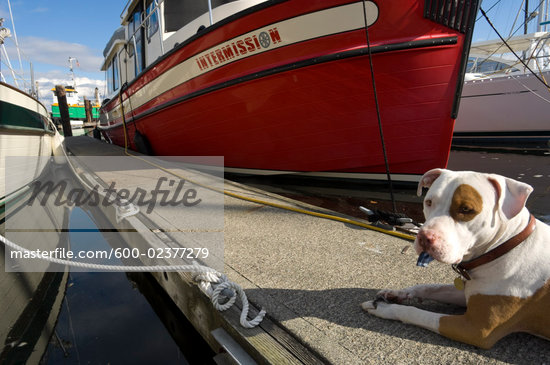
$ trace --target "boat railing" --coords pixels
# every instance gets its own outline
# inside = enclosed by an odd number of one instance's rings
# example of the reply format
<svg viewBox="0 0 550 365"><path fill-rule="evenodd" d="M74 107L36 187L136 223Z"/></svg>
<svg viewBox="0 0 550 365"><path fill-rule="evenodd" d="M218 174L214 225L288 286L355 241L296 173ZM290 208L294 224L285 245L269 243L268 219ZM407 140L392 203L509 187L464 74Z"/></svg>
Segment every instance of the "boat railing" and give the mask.
<svg viewBox="0 0 550 365"><path fill-rule="evenodd" d="M147 30L148 22L155 12L157 15L157 20L159 23L159 29L162 29L162 18L159 10L161 5L165 0L156 0L152 3L155 4L151 10L147 15L143 16L146 13L142 13L142 19L140 20L140 24L132 34L128 36L128 41L127 39L126 46L132 42L132 46L136 49L137 44L136 43L136 35L139 30L140 32L142 27L145 31ZM163 38L164 37L160 36L160 45L161 55L164 55L164 51ZM127 7L132 0L129 0L121 14L121 19L125 12Z"/></svg>
<svg viewBox="0 0 550 365"><path fill-rule="evenodd" d="M123 19L124 17L124 15L130 4L133 0L128 0L126 3L126 4L123 9L120 15L120 18Z"/></svg>
<svg viewBox="0 0 550 365"><path fill-rule="evenodd" d="M499 47L491 52L491 47L485 50L481 47L481 54L473 50L470 55L470 63L468 72L473 73L481 73L486 77L502 73L508 74L517 71L518 73L521 68L526 73L526 68L521 66L522 61L536 72L547 71L550 67L550 33L537 33L535 36L529 35L528 39L531 43L514 43L512 40L512 45L508 45L501 43ZM473 45L474 50L477 45ZM525 39L525 36L520 37Z"/></svg>
<svg viewBox="0 0 550 365"><path fill-rule="evenodd" d="M133 33L128 35L127 45L131 43L136 48L136 35L139 30L140 32L142 28L147 31L148 22L155 12L157 14L157 20L159 23L159 29L163 29L163 18L160 13L160 5L166 0L155 0L153 3L154 5L147 15L144 16L143 15L139 25ZM212 0L208 0L208 9L210 26L214 23L213 19L213 15ZM121 19L126 18L126 12L129 11L128 7L133 0L128 0L123 10L120 15ZM160 40L160 45L161 55L164 55L165 51L164 50L163 38L161 35Z"/></svg>

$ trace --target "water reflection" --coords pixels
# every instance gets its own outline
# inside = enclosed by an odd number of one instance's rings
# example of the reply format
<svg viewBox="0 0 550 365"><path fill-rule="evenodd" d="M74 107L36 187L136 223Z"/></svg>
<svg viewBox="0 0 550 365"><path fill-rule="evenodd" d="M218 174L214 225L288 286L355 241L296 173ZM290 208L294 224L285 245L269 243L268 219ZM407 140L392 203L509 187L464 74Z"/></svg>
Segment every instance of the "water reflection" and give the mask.
<svg viewBox="0 0 550 365"><path fill-rule="evenodd" d="M10 250L0 243L0 364L16 364L23 363L34 364L38 363L48 344L48 340L53 333L65 290L68 274L63 268L57 272L44 272L53 266L45 261L30 263L24 271L20 260L10 260ZM51 250L66 247L68 235L63 231L49 230L50 227L60 225L67 221L70 210L63 206L55 206L54 204L38 205L25 210L25 204L31 192L26 186L7 190L12 193L0 199L0 234L27 248L37 248ZM33 239L21 232L11 229L20 225L37 230L46 230L39 240Z"/></svg>
<svg viewBox="0 0 550 365"><path fill-rule="evenodd" d="M213 355L208 347L149 274L71 272L65 297L56 329L56 334L51 340L43 360L45 364L99 363L166 364L182 364L193 362L199 358L201 363L208 363ZM94 248L110 247L99 231L92 235L88 232L75 231L70 234L71 246L75 247L93 244ZM85 212L77 208L71 214L69 227L88 227L94 223Z"/></svg>

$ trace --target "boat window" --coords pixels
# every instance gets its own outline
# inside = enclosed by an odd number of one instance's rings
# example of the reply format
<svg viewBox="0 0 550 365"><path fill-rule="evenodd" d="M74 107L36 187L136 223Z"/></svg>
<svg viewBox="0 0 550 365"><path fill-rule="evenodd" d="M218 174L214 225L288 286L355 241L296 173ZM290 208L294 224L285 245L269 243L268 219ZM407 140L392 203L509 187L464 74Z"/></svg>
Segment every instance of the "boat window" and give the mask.
<svg viewBox="0 0 550 365"><path fill-rule="evenodd" d="M507 72L511 72L520 71L514 67L509 65L495 60L474 58L469 58L467 68L468 72L477 73L494 73L506 70Z"/></svg>
<svg viewBox="0 0 550 365"><path fill-rule="evenodd" d="M112 86L113 82L112 78L113 70L113 62L109 63L108 67L106 71L107 85L107 93L110 94L113 92L113 88Z"/></svg>
<svg viewBox="0 0 550 365"><path fill-rule="evenodd" d="M188 0L184 1L180 0L164 0L164 10L165 32L169 32L176 31L200 16L208 12L208 0ZM211 0L212 6L213 9L219 6L232 2L237 0Z"/></svg>
<svg viewBox="0 0 550 365"><path fill-rule="evenodd" d="M115 55L112 62L113 68L113 83L112 81L113 89L114 91L118 90L119 86L119 80L118 59L117 55Z"/></svg>
<svg viewBox="0 0 550 365"><path fill-rule="evenodd" d="M107 86L108 94L110 94L118 90L119 86L119 79L118 62L118 58L116 54L111 61L107 69Z"/></svg>
<svg viewBox="0 0 550 365"><path fill-rule="evenodd" d="M156 0L148 0L147 3L147 7L146 14L148 17L150 13L152 15L148 18L146 28L147 26L147 37L149 41L153 35L157 32L159 27L158 16L158 1Z"/></svg>
<svg viewBox="0 0 550 365"><path fill-rule="evenodd" d="M139 74L143 70L145 61L144 44L144 29L141 24L143 18L142 14L141 5L137 6L132 15L128 24L128 29L130 38L130 42L131 46L129 51L130 53L130 57L134 56L135 52L135 60L134 64L135 68L135 75ZM134 42L135 44L135 50L134 47Z"/></svg>
<svg viewBox="0 0 550 365"><path fill-rule="evenodd" d="M130 40L128 43L129 43L129 50L128 48L129 57L133 57L134 55L134 49L133 44L132 37L134 33L134 29L135 27L133 17L131 17L128 23L128 36Z"/></svg>

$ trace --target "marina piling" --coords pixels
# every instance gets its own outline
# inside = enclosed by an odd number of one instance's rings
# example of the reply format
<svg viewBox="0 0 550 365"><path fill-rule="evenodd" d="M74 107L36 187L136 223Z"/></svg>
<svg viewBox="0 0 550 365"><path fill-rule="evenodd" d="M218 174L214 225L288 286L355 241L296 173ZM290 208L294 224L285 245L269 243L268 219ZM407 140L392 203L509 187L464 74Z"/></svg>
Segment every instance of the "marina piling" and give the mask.
<svg viewBox="0 0 550 365"><path fill-rule="evenodd" d="M86 121L84 122L88 125L91 125L92 121L92 105L91 101L84 97L84 101L85 111Z"/></svg>
<svg viewBox="0 0 550 365"><path fill-rule="evenodd" d="M63 132L65 137L73 136L70 121L69 111L67 103L65 87L61 85L56 85L56 94L58 101Z"/></svg>

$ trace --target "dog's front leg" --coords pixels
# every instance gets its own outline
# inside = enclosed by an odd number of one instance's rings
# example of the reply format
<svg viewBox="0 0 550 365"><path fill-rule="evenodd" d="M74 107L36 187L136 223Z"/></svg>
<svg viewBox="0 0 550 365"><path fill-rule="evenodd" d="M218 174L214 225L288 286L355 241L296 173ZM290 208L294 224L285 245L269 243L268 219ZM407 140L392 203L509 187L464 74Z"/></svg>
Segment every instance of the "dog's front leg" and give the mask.
<svg viewBox="0 0 550 365"><path fill-rule="evenodd" d="M429 299L444 303L457 305L465 307L466 305L466 300L464 291L456 289L454 285L426 284L428 285L418 285L399 290L393 290L385 289L377 293L377 297L390 301L401 302L406 299L411 299L415 298L424 299Z"/></svg>
<svg viewBox="0 0 550 365"><path fill-rule="evenodd" d="M515 330L506 324L516 311L510 311L508 307L488 306L474 306L473 311L470 307L464 315L448 315L426 311L415 307L387 303L380 300L364 302L361 306L368 313L384 319L399 320L403 322L427 329L451 339L470 344L485 349L491 348L499 339Z"/></svg>
<svg viewBox="0 0 550 365"><path fill-rule="evenodd" d="M381 301L370 301L362 303L362 309L375 316L386 319L399 320L405 323L415 325L432 331L439 334L439 320L444 314L435 313L414 307L396 304L392 304Z"/></svg>

